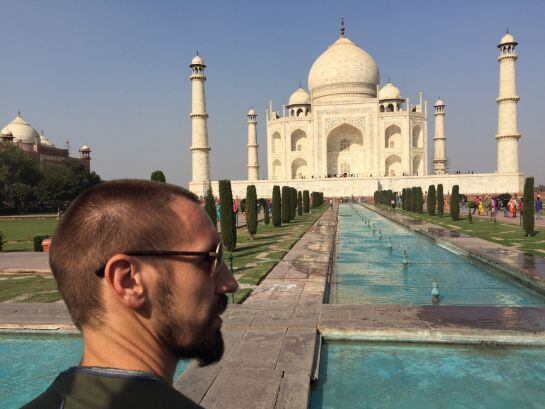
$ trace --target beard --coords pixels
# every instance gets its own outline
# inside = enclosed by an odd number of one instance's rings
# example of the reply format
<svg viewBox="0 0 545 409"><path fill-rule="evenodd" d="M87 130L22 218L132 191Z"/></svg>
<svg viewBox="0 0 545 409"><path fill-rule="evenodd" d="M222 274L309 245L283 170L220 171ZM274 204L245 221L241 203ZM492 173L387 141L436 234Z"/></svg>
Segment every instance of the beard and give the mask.
<svg viewBox="0 0 545 409"><path fill-rule="evenodd" d="M210 365L217 362L222 358L224 351L224 343L220 329L216 328L214 322L217 317L226 310L228 302L226 294L219 294L214 306L206 323L204 324L193 321L182 321L177 316L174 309L174 300L169 286L166 282L159 285L159 298L161 301L161 316L159 328L159 333L166 346L171 349L172 354L178 359L197 359L201 367ZM181 340L185 341L181 346Z"/></svg>

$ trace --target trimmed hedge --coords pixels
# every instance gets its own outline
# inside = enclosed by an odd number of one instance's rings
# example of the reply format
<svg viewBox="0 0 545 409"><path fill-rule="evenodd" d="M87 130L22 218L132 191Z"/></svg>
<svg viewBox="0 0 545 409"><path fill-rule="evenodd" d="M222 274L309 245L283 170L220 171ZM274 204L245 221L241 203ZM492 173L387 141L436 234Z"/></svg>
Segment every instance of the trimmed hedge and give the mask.
<svg viewBox="0 0 545 409"><path fill-rule="evenodd" d="M303 193L303 212L305 213L309 213L310 207L310 197L309 192L308 190L304 190Z"/></svg>
<svg viewBox="0 0 545 409"><path fill-rule="evenodd" d="M427 211L430 216L435 216L436 208L436 194L435 185L431 185L428 187L427 206Z"/></svg>
<svg viewBox="0 0 545 409"><path fill-rule="evenodd" d="M217 228L217 216L215 203L215 199L213 195L212 190L211 188L208 188L207 193L205 197L205 204L204 208L206 212L209 216L214 226Z"/></svg>
<svg viewBox="0 0 545 409"><path fill-rule="evenodd" d="M278 227L282 226L281 225L281 198L280 187L277 185L273 186L272 201L272 216L273 226Z"/></svg>
<svg viewBox="0 0 545 409"><path fill-rule="evenodd" d="M220 207L220 215L221 235L223 243L228 251L234 251L236 247L237 241L236 222L235 215L233 212L233 200L230 180L220 180L219 183Z"/></svg>
<svg viewBox="0 0 545 409"><path fill-rule="evenodd" d="M299 190L297 193L297 213L300 217L302 215L303 211L302 194L301 190L300 192Z"/></svg>
<svg viewBox="0 0 545 409"><path fill-rule="evenodd" d="M535 233L534 229L535 225L534 214L534 177L528 177L525 181L524 189L523 206L522 212L523 224L524 231L526 236L533 236Z"/></svg>
<svg viewBox="0 0 545 409"><path fill-rule="evenodd" d="M460 204L459 187L458 185L454 185L452 189L452 193L450 199L450 215L453 221L457 221L459 220L460 212Z"/></svg>
<svg viewBox="0 0 545 409"><path fill-rule="evenodd" d="M257 231L258 220L257 215L257 198L256 189L255 185L247 185L246 204L246 223L247 229L252 240Z"/></svg>
<svg viewBox="0 0 545 409"><path fill-rule="evenodd" d="M283 186L282 189L282 196L281 200L282 206L281 212L282 216L282 223L289 223L290 221L290 201L291 197L290 188L289 186Z"/></svg>
<svg viewBox="0 0 545 409"><path fill-rule="evenodd" d="M437 213L441 218L444 214L444 201L443 186L442 184L438 184L436 193L437 201Z"/></svg>
<svg viewBox="0 0 545 409"><path fill-rule="evenodd" d="M296 214L297 202L297 192L295 188L290 187L290 221L295 219Z"/></svg>

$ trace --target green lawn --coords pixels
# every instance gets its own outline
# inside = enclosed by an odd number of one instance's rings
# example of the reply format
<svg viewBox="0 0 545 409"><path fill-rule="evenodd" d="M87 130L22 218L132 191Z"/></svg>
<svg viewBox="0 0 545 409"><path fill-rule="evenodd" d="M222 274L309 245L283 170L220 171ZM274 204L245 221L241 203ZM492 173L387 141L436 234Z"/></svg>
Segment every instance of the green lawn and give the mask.
<svg viewBox="0 0 545 409"><path fill-rule="evenodd" d="M42 220L36 219L22 219L20 220L0 220L0 231L2 231L4 235L4 240L8 241L4 245L3 251L33 251L33 237L39 235L52 235L59 220L53 219L46 219Z"/></svg>
<svg viewBox="0 0 545 409"><path fill-rule="evenodd" d="M481 238L496 243L510 247L515 247L522 250L545 258L545 231L540 228L536 228L536 235L532 237L525 237L522 227L518 224L502 223L503 214L499 212L496 223L489 220L474 217L472 223L469 223L467 215L461 215L460 221L453 221L447 213L443 217L435 216L430 216L426 213L420 214L399 210L398 213L406 215L450 229L456 229L468 235Z"/></svg>
<svg viewBox="0 0 545 409"><path fill-rule="evenodd" d="M321 215L327 210L328 206L323 206L319 209L313 209L313 213L296 216L295 220L278 228L272 226L272 220L269 226L260 221L255 239L251 241L246 226L237 230L237 247L233 253L233 270L240 287L234 297L234 301L240 303L251 293L253 287L257 286L268 273L284 256L298 240ZM228 267L230 253L226 253Z"/></svg>
<svg viewBox="0 0 545 409"><path fill-rule="evenodd" d="M240 284L239 290L230 300L239 303L246 299L253 289L284 256L287 252L318 218L327 210L327 205L319 209L314 209L313 213L296 216L295 220L278 228L272 227L272 221L268 226L260 222L254 240L250 240L246 227L237 228L237 248L233 253L233 268L234 274ZM0 276L0 302L16 298L20 302L54 302L61 298L56 289L56 284L52 276L28 275L14 275ZM10 232L20 239L29 234L51 233L56 225L57 220L50 220L18 221L1 221L2 225L7 224L8 228L5 233ZM229 267L229 251L226 261ZM30 239L30 249L32 249L32 239ZM48 222L42 224L35 222ZM43 227L43 231L37 232ZM27 231L23 235L22 230ZM21 241L22 246L25 241Z"/></svg>
<svg viewBox="0 0 545 409"><path fill-rule="evenodd" d="M18 302L54 302L61 298L57 290L56 282L52 276L30 275L25 275L20 274L16 275L0 276L0 302L16 298Z"/></svg>

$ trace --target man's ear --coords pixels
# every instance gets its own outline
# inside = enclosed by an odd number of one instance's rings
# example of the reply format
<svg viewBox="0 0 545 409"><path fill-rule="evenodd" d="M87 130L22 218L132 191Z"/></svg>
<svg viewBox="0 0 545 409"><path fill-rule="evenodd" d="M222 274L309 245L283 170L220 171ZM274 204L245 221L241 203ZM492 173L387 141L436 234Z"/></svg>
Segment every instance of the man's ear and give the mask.
<svg viewBox="0 0 545 409"><path fill-rule="evenodd" d="M105 268L104 280L105 280L111 293L116 300L127 307L133 309L139 309L146 302L147 292L144 284L142 278L141 264L134 258L123 254L119 254L110 258Z"/></svg>

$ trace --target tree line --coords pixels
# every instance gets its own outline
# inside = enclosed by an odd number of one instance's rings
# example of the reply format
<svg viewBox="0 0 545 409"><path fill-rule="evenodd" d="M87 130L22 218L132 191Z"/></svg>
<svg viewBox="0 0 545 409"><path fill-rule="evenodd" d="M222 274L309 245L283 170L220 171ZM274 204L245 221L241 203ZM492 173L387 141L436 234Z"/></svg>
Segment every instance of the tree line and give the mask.
<svg viewBox="0 0 545 409"><path fill-rule="evenodd" d="M522 215L522 223L525 236L531 236L535 235L534 204L534 177L529 177L525 179L523 201L524 205ZM401 193L401 206L403 210L418 213L423 213L424 194L421 187L412 187L410 188L404 188ZM431 216L436 216L443 217L445 208L445 201L442 184L438 184L436 189L435 185L429 185L426 200L427 213ZM460 220L460 201L466 195L461 195L459 191L459 185L454 185L449 200L449 214L452 220L456 221ZM392 200L397 204L397 193L390 190L384 191L375 191L374 196L375 203L377 204L390 206ZM472 223L472 215L469 211L468 216L469 223Z"/></svg>
<svg viewBox="0 0 545 409"><path fill-rule="evenodd" d="M310 209L322 206L324 202L324 197L322 192L297 191L294 187L273 185L271 202L264 198L257 198L255 185L248 185L246 195L244 208L246 217L246 227L252 240L257 232L258 222L258 203L264 212L264 222L267 226L272 221L273 227L280 227L291 222L297 217L310 212ZM231 252L236 249L237 241L236 216L233 210L233 198L230 180L219 180L219 189L220 223L222 240L226 249ZM204 208L214 225L218 224L215 198L210 187L204 199Z"/></svg>
<svg viewBox="0 0 545 409"><path fill-rule="evenodd" d="M0 211L5 214L16 213L59 211L66 207L68 203L85 190L101 181L101 177L94 172L88 172L79 161L67 159L61 162L51 163L41 166L35 157L25 152L15 145L6 143L0 143L0 202L2 206Z"/></svg>

